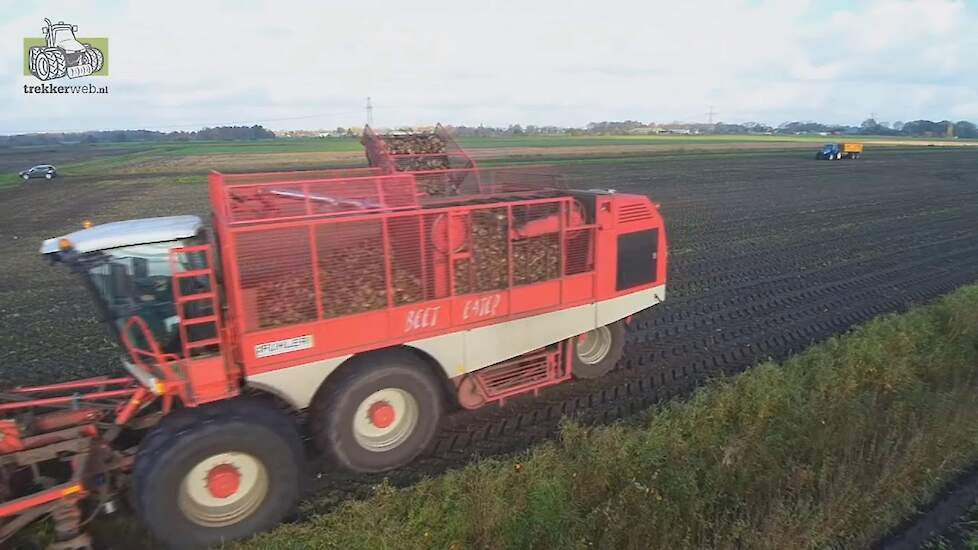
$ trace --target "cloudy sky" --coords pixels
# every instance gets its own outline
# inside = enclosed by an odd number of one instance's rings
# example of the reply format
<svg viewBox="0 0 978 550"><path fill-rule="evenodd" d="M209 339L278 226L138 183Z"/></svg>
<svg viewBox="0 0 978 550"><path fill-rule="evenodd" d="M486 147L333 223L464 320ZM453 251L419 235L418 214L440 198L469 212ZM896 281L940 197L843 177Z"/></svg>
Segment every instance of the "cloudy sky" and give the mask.
<svg viewBox="0 0 978 550"><path fill-rule="evenodd" d="M579 126L597 120L705 121L711 104L723 122L807 120L857 124L873 112L880 121L927 119L978 120L978 1L737 0L723 1L584 0L442 1L205 1L0 0L0 134L133 128L172 130L224 124L261 124L274 129L315 128L362 125L365 97L373 97L375 123L380 126L441 122L466 125L547 124ZM110 76L55 81L60 84L94 83L109 86L109 95L26 95L22 87L39 81L22 75L23 37L40 36L44 17L78 24L80 36L108 36L110 47Z"/></svg>

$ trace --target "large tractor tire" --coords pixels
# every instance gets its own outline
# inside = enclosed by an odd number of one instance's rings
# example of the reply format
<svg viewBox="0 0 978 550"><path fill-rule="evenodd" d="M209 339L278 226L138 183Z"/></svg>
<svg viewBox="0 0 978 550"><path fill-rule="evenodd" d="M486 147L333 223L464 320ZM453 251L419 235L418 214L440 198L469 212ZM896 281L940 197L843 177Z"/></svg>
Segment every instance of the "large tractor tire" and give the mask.
<svg viewBox="0 0 978 550"><path fill-rule="evenodd" d="M430 445L440 426L445 408L445 384L433 374L428 364L406 352L386 351L356 357L345 364L318 391L309 410L310 430L316 444L332 464L345 470L356 472L379 472L394 469L410 463Z"/></svg>
<svg viewBox="0 0 978 550"><path fill-rule="evenodd" d="M597 328L575 337L571 340L572 364L572 371L575 378L588 379L597 378L606 375L614 369L623 354L625 342L625 330L623 321L618 321L607 325Z"/></svg>
<svg viewBox="0 0 978 550"><path fill-rule="evenodd" d="M136 457L133 478L134 503L142 522L161 541L171 548L197 548L219 545L272 528L293 510L298 498L304 466L303 448L294 421L271 404L251 399L236 399L227 402L179 411L167 416L141 443Z"/></svg>
<svg viewBox="0 0 978 550"><path fill-rule="evenodd" d="M99 49L87 44L86 54L88 58L88 62L93 66L93 73L98 72L102 67L104 63L104 57L102 53Z"/></svg>
<svg viewBox="0 0 978 550"><path fill-rule="evenodd" d="M36 72L34 73L36 77L42 80L50 80L60 78L67 74L66 58L64 52L59 49L46 49L37 58L35 66Z"/></svg>
<svg viewBox="0 0 978 550"><path fill-rule="evenodd" d="M29 54L28 58L29 66L29 72L37 77L36 69L37 61L41 54L44 49L40 47L35 46L29 48Z"/></svg>

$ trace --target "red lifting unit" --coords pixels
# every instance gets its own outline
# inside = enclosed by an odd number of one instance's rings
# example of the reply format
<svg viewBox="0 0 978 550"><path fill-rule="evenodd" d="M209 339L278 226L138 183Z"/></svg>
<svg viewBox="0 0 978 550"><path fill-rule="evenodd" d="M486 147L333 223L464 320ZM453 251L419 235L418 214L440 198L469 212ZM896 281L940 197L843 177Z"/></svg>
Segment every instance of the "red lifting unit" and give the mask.
<svg viewBox="0 0 978 550"><path fill-rule="evenodd" d="M212 544L269 528L290 511L298 495L303 451L297 413L322 456L336 468L361 472L384 471L409 463L431 443L444 416L456 408L474 408L575 378L595 378L613 369L623 353L625 320L665 299L666 241L662 218L647 197L596 190L578 191L558 188L552 177L528 170L478 170L471 161L429 170L397 170L398 153L386 153L371 169L208 176L213 223L210 231L195 216L143 219L97 226L44 242L42 253L80 273L128 355L129 377L20 389L0 396L0 519L0 540L39 515L54 514L61 539L77 536L82 500L105 508L121 487L130 486L141 518L157 537L176 547ZM386 142L367 137L369 156Z"/></svg>

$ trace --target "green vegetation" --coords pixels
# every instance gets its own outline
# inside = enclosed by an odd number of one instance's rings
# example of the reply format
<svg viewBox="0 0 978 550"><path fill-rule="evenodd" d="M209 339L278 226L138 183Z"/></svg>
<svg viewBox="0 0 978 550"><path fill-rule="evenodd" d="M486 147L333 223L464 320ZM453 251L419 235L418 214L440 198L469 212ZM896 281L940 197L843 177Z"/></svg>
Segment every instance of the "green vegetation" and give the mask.
<svg viewBox="0 0 978 550"><path fill-rule="evenodd" d="M717 381L697 391L688 401L668 403L637 419L608 427L586 428L569 422L558 440L507 460L488 460L402 490L383 485L366 501L343 504L333 512L316 515L317 503L308 503L312 516L307 522L283 526L240 546L244 548L712 548L720 547L785 548L868 547L978 456L978 285L959 290L938 303L879 318L843 336L834 338L781 364L763 364L735 378Z"/></svg>

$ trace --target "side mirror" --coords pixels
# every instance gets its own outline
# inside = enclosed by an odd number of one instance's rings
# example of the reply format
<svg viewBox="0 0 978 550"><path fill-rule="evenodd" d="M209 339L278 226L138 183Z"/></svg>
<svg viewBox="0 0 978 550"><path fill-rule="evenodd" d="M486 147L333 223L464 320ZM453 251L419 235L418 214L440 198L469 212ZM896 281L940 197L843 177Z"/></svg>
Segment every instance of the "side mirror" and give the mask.
<svg viewBox="0 0 978 550"><path fill-rule="evenodd" d="M76 25L72 25L72 27L71 27L73 32L77 32L78 30L78 26Z"/></svg>
<svg viewBox="0 0 978 550"><path fill-rule="evenodd" d="M49 31L48 27L43 27L42 30L42 34L47 35Z"/></svg>

